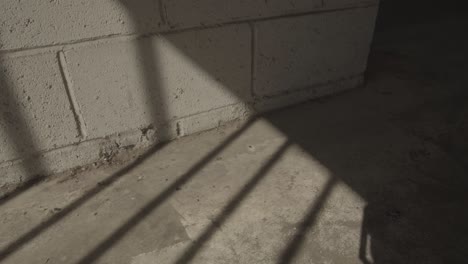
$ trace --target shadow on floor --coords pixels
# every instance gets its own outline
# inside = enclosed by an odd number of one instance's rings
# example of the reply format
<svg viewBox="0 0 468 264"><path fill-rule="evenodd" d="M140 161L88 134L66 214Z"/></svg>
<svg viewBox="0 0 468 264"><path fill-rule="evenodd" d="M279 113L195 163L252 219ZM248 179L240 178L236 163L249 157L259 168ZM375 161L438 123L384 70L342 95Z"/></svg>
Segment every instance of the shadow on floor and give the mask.
<svg viewBox="0 0 468 264"><path fill-rule="evenodd" d="M468 82L464 73L468 68L468 64L460 58L467 58L466 39L461 33L467 24L464 20L457 20L457 27L443 19L437 21L439 28L429 30L422 25L401 29L402 34L419 35L411 39L401 38L397 31L391 35L379 33L382 38L394 40L374 47L370 62L370 70L367 86L360 90L298 107L272 113L263 117L286 135L289 141L275 154L225 207L213 222L192 245L180 257L177 263L189 263L202 247L239 206L247 194L251 192L290 144L297 144L330 170L333 174L319 198L312 202L295 235L279 254L278 263L293 263L302 249L307 246L311 237L307 235L334 186L339 181L345 183L368 203L363 213L360 259L364 263L464 263L468 257L468 213L465 209L468 198L466 192L468 185L467 171L468 157L468 113L465 87ZM110 236L102 240L98 246L76 263L94 263L165 200L171 196L176 188L184 184L214 158L221 151L248 128L249 123L199 162L149 203ZM150 152L107 180L103 186L96 188L53 217L3 249L0 254L1 261L95 195L104 188L136 166L155 151ZM139 46L139 53L147 70L141 75L146 81L149 97L158 92L157 81L153 80L157 70L153 48L149 46ZM210 73L211 66L206 58L193 60ZM445 36L444 40L434 41L433 33ZM156 109L154 116L166 115L163 109ZM223 84L235 91L231 82Z"/></svg>

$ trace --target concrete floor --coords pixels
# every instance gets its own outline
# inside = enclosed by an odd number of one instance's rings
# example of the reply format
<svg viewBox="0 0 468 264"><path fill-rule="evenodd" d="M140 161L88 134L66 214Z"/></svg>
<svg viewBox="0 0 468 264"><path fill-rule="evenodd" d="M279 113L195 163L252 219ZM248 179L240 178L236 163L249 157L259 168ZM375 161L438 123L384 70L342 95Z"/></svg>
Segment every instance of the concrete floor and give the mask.
<svg viewBox="0 0 468 264"><path fill-rule="evenodd" d="M15 193L0 202L0 263L130 263L134 264L165 263L466 263L468 252L467 170L468 166L468 109L465 92L461 89L467 82L466 41L461 37L448 44L441 38L434 39L433 32L416 26L408 30L408 38L394 42L391 34L381 35L371 57L368 82L365 87L333 97L319 100L269 114L247 123L237 123L157 147L128 163L122 163L117 159L109 165L68 175L62 175ZM440 26L438 33L453 38L466 26L448 21ZM431 43L423 48L420 43Z"/></svg>

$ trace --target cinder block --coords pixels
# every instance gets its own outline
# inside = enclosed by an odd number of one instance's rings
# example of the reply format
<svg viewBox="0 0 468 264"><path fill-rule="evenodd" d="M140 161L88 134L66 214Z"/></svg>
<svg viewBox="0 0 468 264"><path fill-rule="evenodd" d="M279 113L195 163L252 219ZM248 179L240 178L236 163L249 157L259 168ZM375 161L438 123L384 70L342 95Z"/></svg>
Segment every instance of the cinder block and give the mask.
<svg viewBox="0 0 468 264"><path fill-rule="evenodd" d="M100 159L100 151L104 148L106 143L110 145L102 139L89 142L83 142L79 144L71 145L46 152L27 158L10 162L0 163L0 186L11 186L13 187L33 179L39 176L46 176L61 172L80 166L87 165ZM40 164L40 166L31 167L30 164ZM3 193L0 187L0 197Z"/></svg>
<svg viewBox="0 0 468 264"><path fill-rule="evenodd" d="M46 176L89 165L95 162L99 163L106 162L121 153L128 158L132 155L140 153L156 143L151 136L150 128L145 130L135 130L117 134L111 137L100 139L85 141L44 152L31 156L12 161L4 162L0 162L0 197L4 194L3 191L11 190L20 184L33 179L38 176ZM40 164L40 166L31 166L31 164Z"/></svg>
<svg viewBox="0 0 468 264"><path fill-rule="evenodd" d="M37 55L18 57L5 57L0 60L0 162L25 157L30 154L75 143L79 140L77 128L62 78L56 53L46 53Z"/></svg>
<svg viewBox="0 0 468 264"><path fill-rule="evenodd" d="M281 0L271 0L267 1L263 0L200 0L195 1L179 0L163 0L164 8L166 12L168 23L174 28L179 28L218 24L235 21L259 18L305 12L322 7L322 0L291 0L287 1Z"/></svg>
<svg viewBox="0 0 468 264"><path fill-rule="evenodd" d="M129 0L47 0L33 1L1 0L0 5L0 49L15 49L48 45L117 34L126 34L138 32L156 31L160 26L161 21L158 1L150 0L133 1Z"/></svg>
<svg viewBox="0 0 468 264"><path fill-rule="evenodd" d="M256 41L255 46L254 93L258 96L271 96L296 90L304 89L328 82L361 74L365 71L374 27L375 16L377 11L376 6L367 8L360 8L343 11L315 14L305 16L272 20L256 23L255 28Z"/></svg>
<svg viewBox="0 0 468 264"><path fill-rule="evenodd" d="M66 56L77 101L81 107L89 138L103 137L115 133L155 124L156 132L162 135L161 129L168 121L233 104L250 99L251 47L251 30L246 24L233 26L180 33L116 43L107 43L66 51Z"/></svg>
<svg viewBox="0 0 468 264"><path fill-rule="evenodd" d="M256 112L266 112L296 104L302 103L310 100L342 92L359 86L363 84L364 80L363 75L359 75L350 78L342 79L324 84L311 87L307 89L299 90L288 93L270 97L258 99L254 104L254 108Z"/></svg>
<svg viewBox="0 0 468 264"><path fill-rule="evenodd" d="M184 118L180 119L178 122L178 130L179 136L185 136L215 128L225 123L239 119L246 119L254 114L253 110L249 105L242 103L232 105L213 110Z"/></svg>

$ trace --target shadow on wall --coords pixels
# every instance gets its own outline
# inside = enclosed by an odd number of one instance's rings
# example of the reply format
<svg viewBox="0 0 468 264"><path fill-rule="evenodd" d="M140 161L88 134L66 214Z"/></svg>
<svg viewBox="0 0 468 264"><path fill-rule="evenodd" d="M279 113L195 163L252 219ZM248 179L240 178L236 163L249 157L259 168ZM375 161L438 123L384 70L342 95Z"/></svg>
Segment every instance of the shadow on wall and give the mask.
<svg viewBox="0 0 468 264"><path fill-rule="evenodd" d="M31 82L35 80L30 79L24 80L24 75L16 75L9 72L8 61L0 56L0 132L7 143L2 143L2 146L7 146L0 151L0 159L3 160L14 162L22 157L27 157L22 167L21 171L16 172L21 181L26 183L14 192L6 197L2 197L0 201L0 205L32 186L43 178L41 174L45 172L46 170L39 157L40 150L36 136L37 128L37 124L28 123L24 115L32 115L33 111L28 112L28 106L32 100L29 96L27 97L20 93L20 89L15 89L15 87L20 86L22 82ZM36 175L31 179L22 177L24 175Z"/></svg>
<svg viewBox="0 0 468 264"><path fill-rule="evenodd" d="M160 88L163 86L161 73L162 64L157 51L154 47L153 39L149 38L142 38L135 46L137 59L141 65L141 72L139 77L142 81L142 86L146 88L143 91L145 96L150 99L151 103L146 106L153 125L159 138L164 140L171 138L169 127L167 125L170 119L167 109L167 103L164 101L167 96L164 89ZM127 9L134 22L135 32L144 32L148 25L141 25L138 21L152 21L150 18L161 14L155 12L155 10L148 8L146 4L148 0L133 1L129 0L120 0L121 4ZM151 4L149 6L153 7L158 5Z"/></svg>
<svg viewBox="0 0 468 264"><path fill-rule="evenodd" d="M420 149L406 149L411 144L405 136L398 137L380 116L368 112L356 111L359 100L333 104L327 110L299 109L312 113L304 121L304 115L288 112L288 117L282 117L266 115L265 118L286 134L291 143L284 145L226 206L214 221L178 259L177 263L189 263L216 232L218 226L223 224L241 203L243 199L262 179L288 145L292 143L299 145L328 168L334 174L317 201L312 201L309 210L300 224L295 236L279 255L277 263L293 263L301 247L307 247L313 237L307 235L337 181L343 181L368 202L364 212L360 257L363 263L410 263L414 262L437 263L461 263L466 259L468 224L468 216L462 202L467 185L466 171L455 162L446 159L446 154L423 144ZM169 33L159 39L174 48L182 55L188 58L230 93L234 95L241 101L249 103L255 100L250 93L245 93L242 72L234 68L243 66L242 58L234 58L223 53L224 49L217 49L205 44L218 40L202 41L201 33L195 32L189 37ZM95 250L82 259L79 263L89 263L95 261L107 251L144 217L136 215L112 236L103 241ZM385 159L389 157L381 153L391 153L396 162L409 163L406 171L393 167ZM154 46L140 46L139 55L146 58L154 57ZM224 43L236 43L235 34L221 36L228 39ZM143 15L131 9L131 3L128 7L135 18ZM205 158L198 166L203 166L211 160ZM453 168L453 171L438 171L439 168ZM150 204L145 210L154 210L156 206ZM391 108L392 101L381 106ZM154 74L148 70L146 79ZM149 82L148 89L156 89ZM163 72L166 65L159 63ZM146 62L152 66L159 62ZM159 73L159 78L169 78ZM341 60L342 65L349 63Z"/></svg>
<svg viewBox="0 0 468 264"><path fill-rule="evenodd" d="M406 112L393 111L395 102L389 100L375 101L382 113L376 113L359 106L363 100L348 95L347 101L335 100L324 107L320 102L288 111L287 117L280 113L264 115L270 122L287 136L288 140L223 209L213 222L179 258L177 263L189 263L203 246L239 206L248 193L262 180L271 167L291 144L297 144L330 170L333 175L319 197L311 203L294 236L279 255L277 263L293 263L300 249L313 243L313 237L307 232L312 228L321 208L338 182L344 182L369 203L363 213L361 249L360 256L363 263L462 263L467 259L468 231L468 214L465 209L466 169L449 156L454 153L417 134L414 140L422 142L419 149L409 149L408 146L415 146L414 141L402 131L388 124L387 113L396 114L397 124L410 131L419 126L405 119ZM163 38L145 37L138 42L137 53L143 66L141 76L144 81L147 96L158 102L150 110L156 129L171 120L172 116L165 101L172 96L163 90L163 83L167 83L164 59L162 63L154 41L163 41L188 58L229 93L237 97L233 102L253 102L252 94L245 92L244 70L235 69L243 58L232 60L232 56L223 55L223 50L212 49L200 42L199 33L195 32L189 39L176 34L169 34ZM142 221L165 200L171 196L176 188L184 184L249 127L249 123L199 162L147 205L79 261L78 263L92 263L96 261L117 243L135 226ZM86 195L0 252L0 261L33 239L137 165L155 150L151 150L148 154L118 173L109 177L105 184L91 191ZM140 5L128 2L123 3L135 19L151 14ZM433 110L433 103L407 98L418 109L412 112ZM15 103L12 95L2 88L2 104L7 105L13 110ZM8 136L20 147L24 139L11 132ZM436 110L449 112L450 96ZM383 65L374 65L375 69L388 71L388 64L384 61ZM157 134L170 137L170 129L164 129ZM405 168L391 166L395 163L407 164ZM12 111L19 114L13 118L21 121L20 111ZM234 43L237 39L228 39L225 43ZM398 92L397 88L390 88L390 92ZM440 168L452 168L447 171L440 171ZM40 164L31 164L27 166L40 166ZM15 122L21 126L27 127L20 122ZM252 84L248 79L247 88ZM442 83L450 89L450 84ZM26 133L26 138L34 138ZM191 93L204 93L196 90ZM395 159L388 161L389 156Z"/></svg>

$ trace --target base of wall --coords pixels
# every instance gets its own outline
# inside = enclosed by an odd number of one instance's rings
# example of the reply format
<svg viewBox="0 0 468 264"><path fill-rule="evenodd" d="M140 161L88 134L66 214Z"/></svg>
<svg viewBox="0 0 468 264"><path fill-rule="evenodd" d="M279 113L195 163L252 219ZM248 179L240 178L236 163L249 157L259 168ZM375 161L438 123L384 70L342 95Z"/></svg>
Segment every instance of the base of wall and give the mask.
<svg viewBox="0 0 468 264"><path fill-rule="evenodd" d="M363 75L356 76L308 88L271 97L256 98L252 104L240 103L192 115L172 121L166 125L164 136L160 135L151 127L120 133L104 138L85 141L32 156L28 158L0 163L0 197L21 185L34 179L67 171L71 172L94 163L95 165L105 163L112 159L117 153L128 152L140 153L144 150L155 144L213 129L229 122L237 120L248 119L258 114L303 102L354 88L363 84Z"/></svg>

